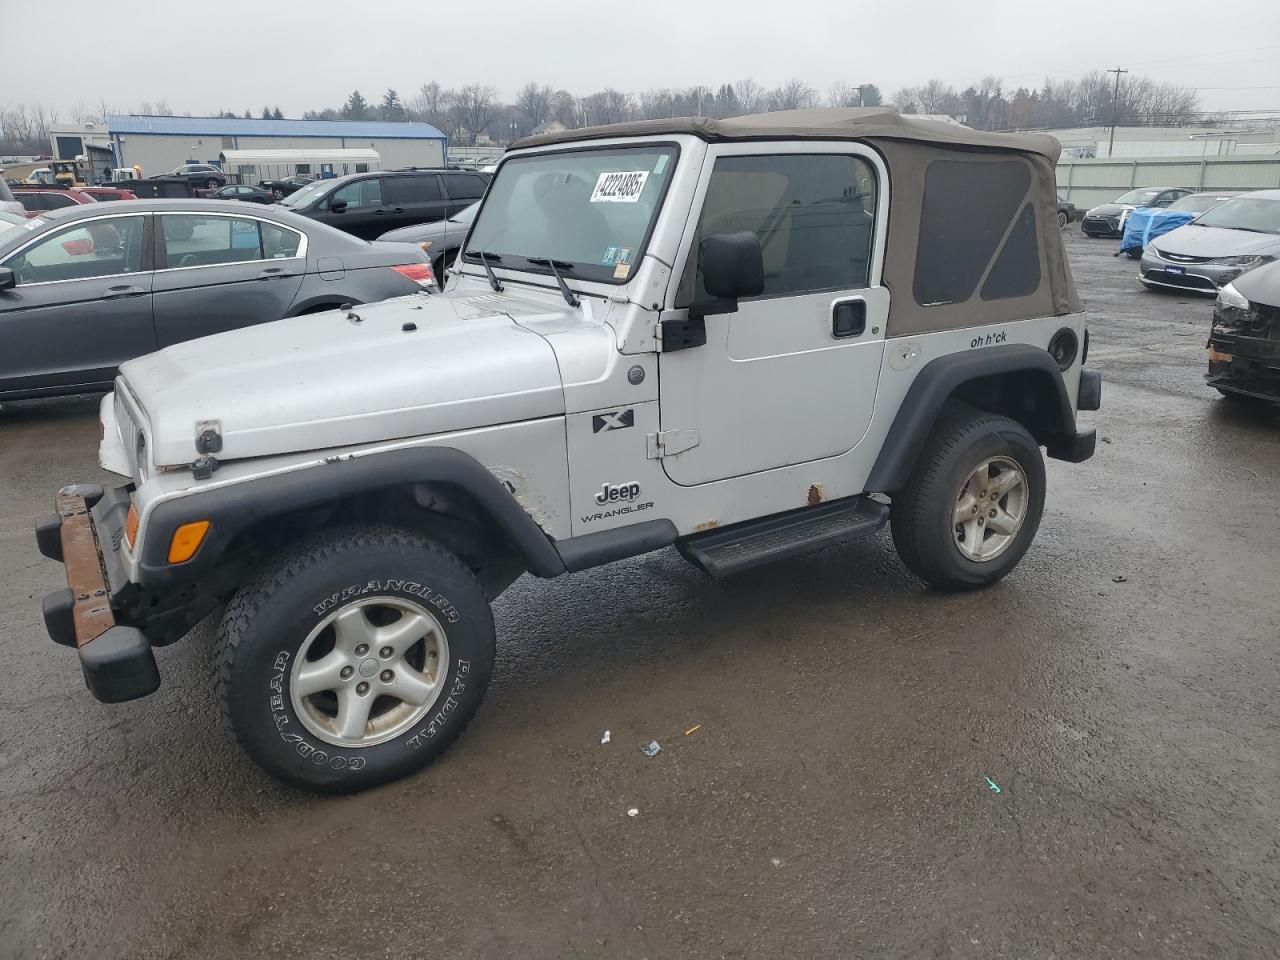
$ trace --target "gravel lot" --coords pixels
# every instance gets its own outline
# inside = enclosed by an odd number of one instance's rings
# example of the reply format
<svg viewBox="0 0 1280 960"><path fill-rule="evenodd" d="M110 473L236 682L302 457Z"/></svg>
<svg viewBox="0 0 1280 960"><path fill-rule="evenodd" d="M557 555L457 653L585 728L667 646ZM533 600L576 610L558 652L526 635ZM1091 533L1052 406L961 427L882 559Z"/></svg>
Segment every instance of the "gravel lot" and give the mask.
<svg viewBox="0 0 1280 960"><path fill-rule="evenodd" d="M85 692L73 654L48 642L39 618L39 598L61 584L61 567L38 556L31 529L61 483L96 478L96 398L5 406L0 419L0 691L0 957L256 957L701 957L1262 958L1280 954L1280 724L1276 578L1280 565L1280 412L1239 408L1202 384L1209 300L1143 292L1131 261L1110 258L1115 244L1072 235L1069 246L1105 385L1097 457L1081 466L1049 462L1049 497L1039 539L1016 573L992 591L951 597L927 592L900 567L887 534L713 583L668 551L552 582L520 581L498 604L499 660L487 703L462 740L424 775L353 798L320 799L279 788L244 759L221 725L211 691L208 626L157 655L165 683L154 697L112 708ZM651 760L639 748L652 738L664 748Z"/></svg>

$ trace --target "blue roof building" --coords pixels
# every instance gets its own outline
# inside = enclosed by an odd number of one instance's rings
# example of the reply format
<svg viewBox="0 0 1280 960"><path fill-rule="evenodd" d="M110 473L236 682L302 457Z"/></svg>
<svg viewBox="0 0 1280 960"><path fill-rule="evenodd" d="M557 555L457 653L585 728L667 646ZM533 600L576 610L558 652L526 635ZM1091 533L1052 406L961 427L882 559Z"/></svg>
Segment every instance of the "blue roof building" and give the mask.
<svg viewBox="0 0 1280 960"><path fill-rule="evenodd" d="M268 149L272 150L367 149L378 151L381 169L405 166L443 166L447 157L448 137L437 128L424 122L345 121L231 118L110 114L104 118L117 167L142 166L143 176L159 175L187 162L216 163L222 150Z"/></svg>

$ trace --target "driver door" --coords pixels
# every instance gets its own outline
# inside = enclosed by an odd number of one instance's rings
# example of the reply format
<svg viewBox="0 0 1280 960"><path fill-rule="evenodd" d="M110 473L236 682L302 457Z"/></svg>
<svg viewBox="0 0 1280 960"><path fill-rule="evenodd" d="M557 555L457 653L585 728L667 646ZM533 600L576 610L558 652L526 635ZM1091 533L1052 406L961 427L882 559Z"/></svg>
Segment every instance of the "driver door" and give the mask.
<svg viewBox="0 0 1280 960"><path fill-rule="evenodd" d="M693 232L682 241L684 267L671 318L678 320L690 304L705 299L696 256L702 237L750 230L760 239L765 267L765 293L739 302L737 312L705 317L706 344L659 354L661 430L697 438L696 445L662 459L666 473L675 484L695 485L838 456L855 448L871 422L883 349L889 294L879 283L887 205L886 177L878 156L858 144L726 144L710 152L694 208L702 210Z"/></svg>
<svg viewBox="0 0 1280 960"><path fill-rule="evenodd" d="M44 236L11 254L1 265L14 271L18 284L0 294L0 392L110 383L122 362L157 349L152 316L152 275L146 252L147 215L131 215L80 221Z"/></svg>

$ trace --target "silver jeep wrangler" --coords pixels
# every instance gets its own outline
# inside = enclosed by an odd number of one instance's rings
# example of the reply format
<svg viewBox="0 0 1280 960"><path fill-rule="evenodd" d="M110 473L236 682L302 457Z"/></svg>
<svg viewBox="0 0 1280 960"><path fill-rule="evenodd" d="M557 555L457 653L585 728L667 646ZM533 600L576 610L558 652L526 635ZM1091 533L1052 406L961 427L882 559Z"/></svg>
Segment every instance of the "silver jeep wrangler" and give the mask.
<svg viewBox="0 0 1280 960"><path fill-rule="evenodd" d="M69 587L44 599L44 619L54 640L77 649L89 691L107 703L145 696L160 684L152 647L172 643L224 604L215 670L229 726L255 761L281 781L326 792L357 790L419 770L456 738L480 706L495 657L490 601L524 571L547 578L671 546L716 578L877 530L888 520L902 562L936 589L980 588L1010 573L1034 540L1046 496L1043 454L1078 463L1093 454L1095 431L1077 426L1076 411L1099 408L1100 374L1083 367L1089 341L1057 228L1054 171L1059 145L1049 137L989 134L872 109L797 111L724 120L674 119L588 129L524 140L505 156L442 292L292 319L181 344L125 364L102 408L101 464L129 481L113 489L67 486L36 533L43 554L64 563Z"/></svg>

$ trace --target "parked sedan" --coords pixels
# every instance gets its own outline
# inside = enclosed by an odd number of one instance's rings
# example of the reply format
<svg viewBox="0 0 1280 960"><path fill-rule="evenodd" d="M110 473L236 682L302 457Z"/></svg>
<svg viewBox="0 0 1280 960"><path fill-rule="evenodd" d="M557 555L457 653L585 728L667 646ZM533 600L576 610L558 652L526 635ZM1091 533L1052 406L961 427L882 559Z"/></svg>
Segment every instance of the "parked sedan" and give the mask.
<svg viewBox="0 0 1280 960"><path fill-rule="evenodd" d="M1120 237L1129 211L1141 207L1167 207L1180 198L1194 192L1187 188L1159 187L1147 187L1130 190L1108 203L1097 206L1087 211L1081 223L1082 232L1088 237Z"/></svg>
<svg viewBox="0 0 1280 960"><path fill-rule="evenodd" d="M1215 295L1220 288L1248 271L1280 258L1280 190L1253 191L1227 199L1188 223L1147 244L1141 258L1139 280L1150 289L1171 288Z"/></svg>
<svg viewBox="0 0 1280 960"><path fill-rule="evenodd" d="M1057 199L1057 216L1060 229L1065 229L1067 225L1075 220L1078 214L1077 209L1074 204L1059 197Z"/></svg>
<svg viewBox="0 0 1280 960"><path fill-rule="evenodd" d="M0 235L0 400L108 390L120 363L178 342L257 323L437 288L426 253L409 244L369 243L282 210L223 201L141 199L127 203L91 204L40 215L33 229L8 230Z"/></svg>
<svg viewBox="0 0 1280 960"><path fill-rule="evenodd" d="M444 284L448 268L464 240L479 208L479 203L474 203L453 216L433 223L415 225L390 231L378 237L379 241L411 242L418 245L431 257L435 276L440 284Z"/></svg>
<svg viewBox="0 0 1280 960"><path fill-rule="evenodd" d="M228 185L216 191L211 195L211 199L232 200L264 204L274 204L276 200L272 193L259 187L244 185Z"/></svg>
<svg viewBox="0 0 1280 960"><path fill-rule="evenodd" d="M94 197L80 189L49 186L45 187L29 185L23 185L13 190L13 194L25 209L28 218L33 218L50 211L83 204L92 204L96 202Z"/></svg>
<svg viewBox="0 0 1280 960"><path fill-rule="evenodd" d="M297 174L286 178L260 181L257 186L270 192L277 201L296 192L305 186L316 181L317 177L307 174Z"/></svg>

